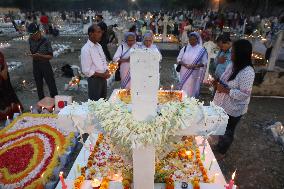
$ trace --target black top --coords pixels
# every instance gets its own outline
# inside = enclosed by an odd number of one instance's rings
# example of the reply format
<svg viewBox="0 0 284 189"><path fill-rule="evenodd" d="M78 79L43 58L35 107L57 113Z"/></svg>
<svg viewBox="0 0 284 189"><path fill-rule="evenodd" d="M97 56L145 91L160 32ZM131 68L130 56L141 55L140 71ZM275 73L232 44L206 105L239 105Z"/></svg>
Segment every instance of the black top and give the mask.
<svg viewBox="0 0 284 189"><path fill-rule="evenodd" d="M48 55L53 55L53 50L51 44L51 43L47 38L43 37L41 37L41 39L37 41L30 39L29 40L30 50L32 54L39 53L39 54ZM49 62L48 60L33 60L34 63Z"/></svg>

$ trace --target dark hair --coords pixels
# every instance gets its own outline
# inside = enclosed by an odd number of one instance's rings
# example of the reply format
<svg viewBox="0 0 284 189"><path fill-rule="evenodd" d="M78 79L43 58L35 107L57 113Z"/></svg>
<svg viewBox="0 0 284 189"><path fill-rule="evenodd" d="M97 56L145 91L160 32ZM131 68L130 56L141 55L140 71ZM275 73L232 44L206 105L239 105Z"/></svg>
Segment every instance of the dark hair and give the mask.
<svg viewBox="0 0 284 189"><path fill-rule="evenodd" d="M248 66L249 66L253 67L252 62L252 57L251 59L252 53L252 45L248 40L242 39L235 42L234 42L232 47L234 51L234 60L232 60L233 64L233 67L232 74L229 79L229 81L234 80L240 71Z"/></svg>
<svg viewBox="0 0 284 189"><path fill-rule="evenodd" d="M134 26L130 27L129 32L136 32L136 25L132 25Z"/></svg>
<svg viewBox="0 0 284 189"><path fill-rule="evenodd" d="M219 42L225 43L230 42L231 42L230 36L224 34L219 36L218 37L216 41Z"/></svg>
<svg viewBox="0 0 284 189"><path fill-rule="evenodd" d="M93 25L89 26L88 30L88 34L90 37L90 33L93 33L94 32L96 28L100 28L101 30L101 27L100 26L96 24L91 24Z"/></svg>

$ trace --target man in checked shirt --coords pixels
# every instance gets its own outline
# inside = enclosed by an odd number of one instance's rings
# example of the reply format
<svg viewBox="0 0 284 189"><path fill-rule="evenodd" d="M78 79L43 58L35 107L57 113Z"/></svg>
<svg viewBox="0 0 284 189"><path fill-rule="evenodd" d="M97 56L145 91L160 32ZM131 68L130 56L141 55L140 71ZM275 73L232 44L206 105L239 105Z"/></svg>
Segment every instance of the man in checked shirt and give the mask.
<svg viewBox="0 0 284 189"><path fill-rule="evenodd" d="M33 73L36 84L39 100L43 99L45 97L43 87L43 79L44 79L48 86L50 92L50 96L53 98L58 94L53 72L52 67L50 63L50 61L53 57L53 52L50 41L46 38L42 36L38 25L34 23L31 23L28 28L28 31L30 35L29 42L30 48L30 52L32 53L26 54L31 57L32 57L33 61Z"/></svg>

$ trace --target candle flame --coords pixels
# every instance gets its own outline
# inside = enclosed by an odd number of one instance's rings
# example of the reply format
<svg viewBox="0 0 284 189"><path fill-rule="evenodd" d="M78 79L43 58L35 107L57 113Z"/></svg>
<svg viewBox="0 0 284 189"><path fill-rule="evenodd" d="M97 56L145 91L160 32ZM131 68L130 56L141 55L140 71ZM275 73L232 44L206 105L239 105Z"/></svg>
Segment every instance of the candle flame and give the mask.
<svg viewBox="0 0 284 189"><path fill-rule="evenodd" d="M186 155L189 155L187 156L192 155L192 152L190 151L186 151Z"/></svg>
<svg viewBox="0 0 284 189"><path fill-rule="evenodd" d="M41 176L41 178L43 178L45 173L42 173Z"/></svg>
<svg viewBox="0 0 284 189"><path fill-rule="evenodd" d="M59 176L63 176L63 172L62 170L59 174Z"/></svg>
<svg viewBox="0 0 284 189"><path fill-rule="evenodd" d="M232 180L234 180L236 173L236 169L235 171L232 175Z"/></svg>
<svg viewBox="0 0 284 189"><path fill-rule="evenodd" d="M59 146L58 145L56 149L57 149L58 152L59 150Z"/></svg>

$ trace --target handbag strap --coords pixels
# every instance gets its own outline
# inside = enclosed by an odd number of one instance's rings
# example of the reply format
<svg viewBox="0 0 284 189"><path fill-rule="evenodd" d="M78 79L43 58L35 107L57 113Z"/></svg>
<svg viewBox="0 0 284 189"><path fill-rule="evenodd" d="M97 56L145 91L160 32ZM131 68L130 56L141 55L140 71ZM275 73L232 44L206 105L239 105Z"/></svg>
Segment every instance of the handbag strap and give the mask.
<svg viewBox="0 0 284 189"><path fill-rule="evenodd" d="M36 48L36 50L32 52L32 50L30 51L34 54L37 53L42 45L46 42L48 41L46 40L48 39L44 38L43 39L38 45ZM30 44L31 46L31 41Z"/></svg>

